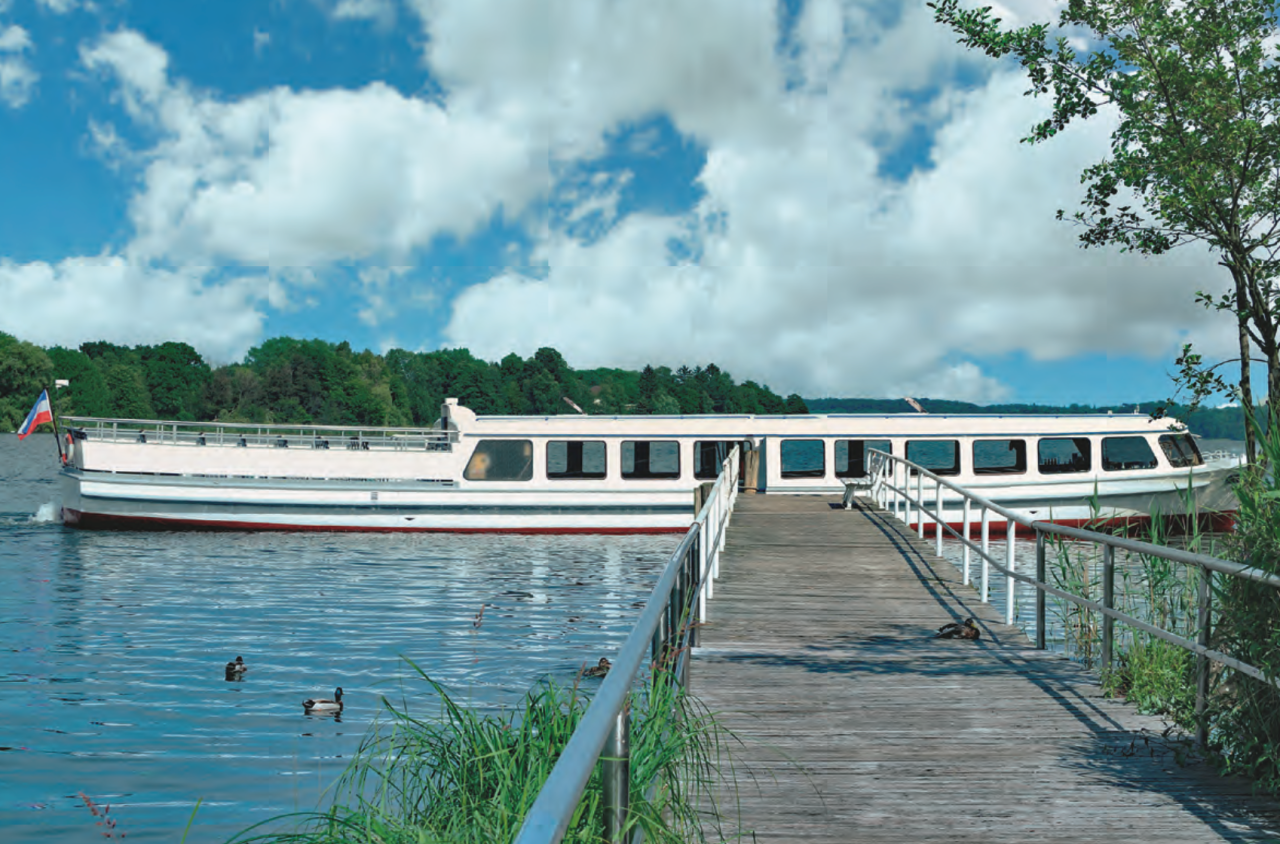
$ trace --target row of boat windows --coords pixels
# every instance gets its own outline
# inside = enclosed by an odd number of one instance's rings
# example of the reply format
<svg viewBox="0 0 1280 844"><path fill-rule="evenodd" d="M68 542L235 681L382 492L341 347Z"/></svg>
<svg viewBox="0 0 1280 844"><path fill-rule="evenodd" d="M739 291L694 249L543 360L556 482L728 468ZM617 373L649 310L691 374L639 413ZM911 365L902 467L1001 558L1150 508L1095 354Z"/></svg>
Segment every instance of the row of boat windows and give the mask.
<svg viewBox="0 0 1280 844"><path fill-rule="evenodd" d="M463 473L466 481L517 481L532 480L534 448L530 440L480 440ZM606 447L604 441L548 441L545 450L545 470L548 480L604 479L607 473ZM676 440L622 441L620 451L622 479L678 479L681 475L680 446ZM1028 442L1024 439L982 439L971 441L971 467L976 475L1024 474L1028 469ZM1093 471L1092 441L1088 438L1040 438L1035 443L1037 466L1040 474L1067 474ZM827 476L827 443L819 439L793 439L780 441L780 472L782 479L815 478ZM1147 439L1138 435L1101 438L1101 468L1105 471L1155 469L1158 461ZM943 476L961 472L961 444L959 440L909 440L905 442L905 458ZM871 452L894 453L891 440L835 440L832 452L835 478L859 478L867 476ZM696 441L693 450L695 479L714 480L735 441ZM1159 445L1172 467L1181 468L1204 464L1190 434L1167 434L1159 437Z"/></svg>
<svg viewBox="0 0 1280 844"><path fill-rule="evenodd" d="M463 472L464 479L475 481L531 481L533 474L533 448L530 440L480 440ZM607 474L606 447L604 441L548 441L545 449L546 477L551 480L604 479ZM681 475L680 446L678 441L660 440L656 441L623 441L620 447L621 475L622 479L678 479ZM714 479L718 476L722 463L737 442L711 441L694 443L694 476L699 479Z"/></svg>
<svg viewBox="0 0 1280 844"><path fill-rule="evenodd" d="M1041 438L1035 442L1037 468L1041 474L1085 473L1093 470L1093 445L1090 438ZM971 467L975 475L1025 474L1028 470L1028 445L1025 439L972 440ZM1101 468L1105 471L1154 469L1159 464L1147 438L1139 436L1102 437L1101 446ZM780 443L781 475L783 479L821 477L826 475L826 446L823 440L785 440ZM961 472L961 443L957 440L907 440L904 458L940 475L955 475ZM867 475L870 452L877 451L893 454L893 446L890 440L837 440L834 449L834 473L837 478L861 478ZM1203 460L1190 434L1161 434L1158 443L1171 466L1181 468L1203 464Z"/></svg>

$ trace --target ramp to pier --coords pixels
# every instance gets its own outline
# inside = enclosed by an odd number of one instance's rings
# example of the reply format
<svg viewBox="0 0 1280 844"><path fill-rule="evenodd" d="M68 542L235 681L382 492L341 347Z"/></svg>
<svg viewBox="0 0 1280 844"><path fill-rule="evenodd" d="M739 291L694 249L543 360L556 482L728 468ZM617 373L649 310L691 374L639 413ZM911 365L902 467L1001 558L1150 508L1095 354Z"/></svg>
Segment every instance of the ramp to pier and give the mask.
<svg viewBox="0 0 1280 844"><path fill-rule="evenodd" d="M1162 736L1166 723L1102 695L1094 675L1068 660L1033 649L1024 635L961 583L957 570L895 520L864 501L853 511L838 510L838 498L743 494L739 499L691 678L691 688L743 742L733 747L739 793L721 795L722 832L728 840L772 842L1017 842L1186 842L1280 840L1280 802L1252 795L1248 781L1220 777L1185 743ZM976 617L983 632L979 642L932 639L937 626L968 616Z"/></svg>

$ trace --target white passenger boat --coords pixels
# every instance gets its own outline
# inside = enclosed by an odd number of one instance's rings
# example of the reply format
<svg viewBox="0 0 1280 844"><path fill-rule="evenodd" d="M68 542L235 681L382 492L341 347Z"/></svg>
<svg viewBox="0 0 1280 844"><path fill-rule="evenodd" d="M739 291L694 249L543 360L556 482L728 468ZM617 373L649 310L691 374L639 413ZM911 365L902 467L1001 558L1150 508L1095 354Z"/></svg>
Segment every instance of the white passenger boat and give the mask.
<svg viewBox="0 0 1280 844"><path fill-rule="evenodd" d="M759 492L840 495L850 479L866 478L869 452L881 449L905 457L1006 507L1036 518L1081 525L1096 518L1142 518L1154 512L1183 513L1188 499L1204 507L1231 501L1224 484L1235 461L1205 462L1190 434L1143 415L1030 416L902 414L479 417L449 398L434 429L364 428L67 418L68 458L62 474L64 523L85 528L637 533L686 530L693 518L694 489L715 477L733 445L744 446L744 485Z"/></svg>

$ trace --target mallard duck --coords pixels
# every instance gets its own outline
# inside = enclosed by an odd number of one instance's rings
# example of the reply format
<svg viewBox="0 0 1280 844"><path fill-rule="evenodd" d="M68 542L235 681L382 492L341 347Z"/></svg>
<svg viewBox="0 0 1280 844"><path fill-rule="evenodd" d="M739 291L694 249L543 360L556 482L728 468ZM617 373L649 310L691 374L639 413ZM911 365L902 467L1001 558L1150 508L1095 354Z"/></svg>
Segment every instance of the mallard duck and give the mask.
<svg viewBox="0 0 1280 844"><path fill-rule="evenodd" d="M611 668L611 662L606 658L601 658L596 666L588 668L583 671L583 676L588 677L605 677Z"/></svg>
<svg viewBox="0 0 1280 844"><path fill-rule="evenodd" d="M303 702L304 714L319 713L338 713L342 711L344 706L342 702L343 692L342 688L338 687L335 691L334 699L309 699Z"/></svg>
<svg viewBox="0 0 1280 844"><path fill-rule="evenodd" d="M237 656L234 661L229 661L225 667L225 677L227 681L235 681L240 680L247 671L247 667L244 663L242 656Z"/></svg>
<svg viewBox="0 0 1280 844"><path fill-rule="evenodd" d="M969 616L962 623L954 622L941 626L933 638L977 640L980 638L980 631L973 618Z"/></svg>

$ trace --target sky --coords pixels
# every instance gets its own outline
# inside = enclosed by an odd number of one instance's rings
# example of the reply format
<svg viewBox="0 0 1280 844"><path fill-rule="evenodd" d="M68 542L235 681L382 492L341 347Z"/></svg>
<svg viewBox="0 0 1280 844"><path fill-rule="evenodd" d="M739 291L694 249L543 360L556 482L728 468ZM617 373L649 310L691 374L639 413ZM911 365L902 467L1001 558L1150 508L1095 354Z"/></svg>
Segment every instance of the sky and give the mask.
<svg viewBox="0 0 1280 844"><path fill-rule="evenodd" d="M1168 397L1176 351L1189 339L1208 355L1231 356L1234 322L1194 304L1196 290L1224 290L1230 282L1213 256L1193 245L1156 258L1079 247L1075 228L1054 218L1081 200L1080 170L1105 156L1115 116L1107 111L1042 145L1018 143L1050 104L1029 96L1018 68L963 49L921 2L815 0L0 0L0 330L38 344L189 342L213 363L233 362L270 336L317 337L379 352L464 347L488 361L555 346L575 368L716 365L785 394L1098 404ZM1052 2L1008 0L998 10L1008 25L1056 18Z"/></svg>

